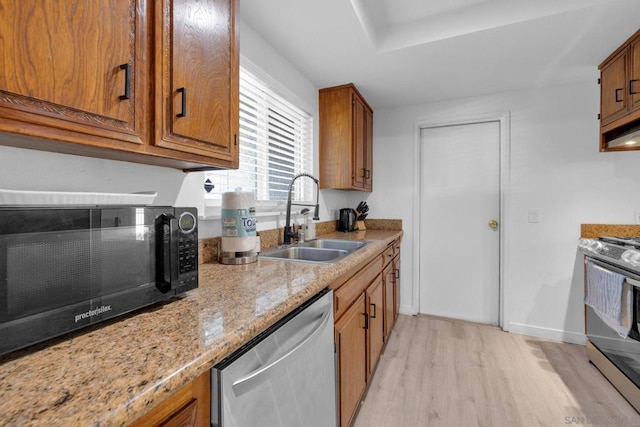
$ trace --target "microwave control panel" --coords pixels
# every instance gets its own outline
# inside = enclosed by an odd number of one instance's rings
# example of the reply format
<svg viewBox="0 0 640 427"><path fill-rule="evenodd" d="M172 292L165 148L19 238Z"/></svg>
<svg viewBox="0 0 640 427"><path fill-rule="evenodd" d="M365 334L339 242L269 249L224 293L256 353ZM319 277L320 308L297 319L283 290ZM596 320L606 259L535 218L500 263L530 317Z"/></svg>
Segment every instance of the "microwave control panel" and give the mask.
<svg viewBox="0 0 640 427"><path fill-rule="evenodd" d="M195 215L187 211L183 211L178 217L178 244L179 278L177 292L184 292L198 287L198 241L196 228L197 222Z"/></svg>

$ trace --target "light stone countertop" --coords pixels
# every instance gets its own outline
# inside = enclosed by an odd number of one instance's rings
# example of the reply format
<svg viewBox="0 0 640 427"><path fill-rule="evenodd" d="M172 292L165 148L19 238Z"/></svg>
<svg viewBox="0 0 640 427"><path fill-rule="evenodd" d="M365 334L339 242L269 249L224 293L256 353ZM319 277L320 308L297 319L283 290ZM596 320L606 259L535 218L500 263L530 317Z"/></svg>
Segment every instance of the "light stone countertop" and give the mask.
<svg viewBox="0 0 640 427"><path fill-rule="evenodd" d="M368 245L334 264L318 264L260 259L256 263L237 266L203 264L199 266L199 288L188 292L181 298L165 304L156 305L38 345L0 357L0 426L46 425L51 426L102 426L123 425L132 422L317 293L338 279L353 272L381 251L391 242L402 235L402 231L368 230L354 233L331 233L320 237L370 241Z"/></svg>
<svg viewBox="0 0 640 427"><path fill-rule="evenodd" d="M581 237L588 238L597 238L601 236L624 237L633 237L640 236L640 225L612 224L581 224Z"/></svg>

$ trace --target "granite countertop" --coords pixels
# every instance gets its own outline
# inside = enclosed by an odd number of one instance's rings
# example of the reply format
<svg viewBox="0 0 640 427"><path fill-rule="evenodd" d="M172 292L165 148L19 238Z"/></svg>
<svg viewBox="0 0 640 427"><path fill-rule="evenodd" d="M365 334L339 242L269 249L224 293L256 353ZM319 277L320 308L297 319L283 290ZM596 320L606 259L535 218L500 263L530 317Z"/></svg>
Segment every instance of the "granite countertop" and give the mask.
<svg viewBox="0 0 640 427"><path fill-rule="evenodd" d="M633 237L640 236L640 225L610 224L581 224L581 237L586 238L597 238L601 236Z"/></svg>
<svg viewBox="0 0 640 427"><path fill-rule="evenodd" d="M178 300L140 310L133 314L97 325L0 358L0 425L22 426L27 425L67 426L72 425L123 425L132 422L235 350L337 279L362 265L401 235L403 231L367 230L354 233L331 233L320 237L371 241L367 246L334 264L318 264L260 259L256 263L237 266L214 264L201 264L199 272L199 288L186 293Z"/></svg>

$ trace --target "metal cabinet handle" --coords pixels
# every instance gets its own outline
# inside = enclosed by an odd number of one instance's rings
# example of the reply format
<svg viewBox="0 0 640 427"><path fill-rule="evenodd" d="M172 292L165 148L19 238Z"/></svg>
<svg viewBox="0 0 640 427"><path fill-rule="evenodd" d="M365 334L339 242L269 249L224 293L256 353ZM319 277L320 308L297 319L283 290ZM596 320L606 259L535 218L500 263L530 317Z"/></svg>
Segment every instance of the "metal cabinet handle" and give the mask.
<svg viewBox="0 0 640 427"><path fill-rule="evenodd" d="M322 316L310 333L296 344L294 347L281 357L269 364L261 367L233 383L232 388L237 397L253 389L257 383L259 384L278 375L276 368L286 360L301 354L304 350L326 327L332 312L332 307L330 306L324 312Z"/></svg>
<svg viewBox="0 0 640 427"><path fill-rule="evenodd" d="M374 307L373 308L373 315L369 316L374 319L377 318L377 313L376 304L371 303L370 306Z"/></svg>
<svg viewBox="0 0 640 427"><path fill-rule="evenodd" d="M619 94L622 93L623 93L623 88L619 88L615 90L615 102L623 102L624 98L620 99L619 98Z"/></svg>
<svg viewBox="0 0 640 427"><path fill-rule="evenodd" d="M395 279L398 280L400 279L400 271L399 269L395 269Z"/></svg>
<svg viewBox="0 0 640 427"><path fill-rule="evenodd" d="M130 99L130 95L131 83L130 79L131 75L131 65L128 63L124 64L123 64L118 67L122 70L125 70L125 84L124 95L120 95L118 99L123 100Z"/></svg>
<svg viewBox="0 0 640 427"><path fill-rule="evenodd" d="M629 93L630 95L634 95L640 93L640 92L635 91L633 90L634 84L638 82L639 81L634 79L629 81Z"/></svg>
<svg viewBox="0 0 640 427"><path fill-rule="evenodd" d="M179 251L177 239L173 238L178 232L178 219L174 216L170 214L162 214L157 218L155 226L156 228L156 286L161 292L165 293L175 288L179 273L177 268L171 268L178 263Z"/></svg>
<svg viewBox="0 0 640 427"><path fill-rule="evenodd" d="M185 86L176 90L179 94L180 92L182 96L181 103L181 112L176 115L176 117L185 117L186 115L186 99L187 95Z"/></svg>
<svg viewBox="0 0 640 427"><path fill-rule="evenodd" d="M371 171L368 169L366 169L365 172L365 177L366 179L370 179L371 177Z"/></svg>
<svg viewBox="0 0 640 427"><path fill-rule="evenodd" d="M369 317L368 313L363 313L363 314L365 318L365 324L364 329L367 330L369 329Z"/></svg>

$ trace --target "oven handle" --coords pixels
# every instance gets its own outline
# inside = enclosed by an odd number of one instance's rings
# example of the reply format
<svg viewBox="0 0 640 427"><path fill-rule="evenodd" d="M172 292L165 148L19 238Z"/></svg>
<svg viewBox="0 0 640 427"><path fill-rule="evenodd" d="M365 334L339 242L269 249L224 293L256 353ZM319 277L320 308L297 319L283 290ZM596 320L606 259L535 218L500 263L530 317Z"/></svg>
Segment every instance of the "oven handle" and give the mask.
<svg viewBox="0 0 640 427"><path fill-rule="evenodd" d="M626 282L635 287L636 287L640 288L640 281L628 278L627 276L625 279Z"/></svg>
<svg viewBox="0 0 640 427"><path fill-rule="evenodd" d="M640 288L640 280L638 279L629 277L629 272L622 269L601 261L597 259L585 256L585 266L587 261L589 261L597 265L606 270L610 271L615 272L624 276L626 282L635 287Z"/></svg>

